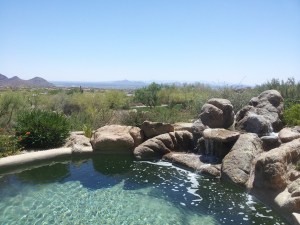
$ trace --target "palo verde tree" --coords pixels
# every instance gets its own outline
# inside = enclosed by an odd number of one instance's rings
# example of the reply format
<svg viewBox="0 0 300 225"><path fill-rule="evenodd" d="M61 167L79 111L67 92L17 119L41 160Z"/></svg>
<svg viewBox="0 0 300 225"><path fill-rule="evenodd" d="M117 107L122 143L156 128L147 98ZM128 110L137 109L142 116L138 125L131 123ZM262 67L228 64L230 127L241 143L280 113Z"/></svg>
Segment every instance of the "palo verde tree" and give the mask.
<svg viewBox="0 0 300 225"><path fill-rule="evenodd" d="M142 103L151 108L157 106L159 102L158 93L161 89L162 88L161 85L158 84L153 82L147 87L142 88L135 91L135 101L141 102Z"/></svg>

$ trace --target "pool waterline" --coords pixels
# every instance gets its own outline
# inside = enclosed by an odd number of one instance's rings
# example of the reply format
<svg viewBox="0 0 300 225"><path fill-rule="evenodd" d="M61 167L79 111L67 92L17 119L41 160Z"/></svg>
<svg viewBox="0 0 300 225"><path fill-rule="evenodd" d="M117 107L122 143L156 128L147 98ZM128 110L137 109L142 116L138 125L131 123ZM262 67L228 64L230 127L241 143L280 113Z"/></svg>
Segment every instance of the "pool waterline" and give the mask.
<svg viewBox="0 0 300 225"><path fill-rule="evenodd" d="M81 223L90 224L208 224L287 224L271 210L240 189L218 180L201 176L173 166L169 163L163 162L135 162L130 157L118 156L98 156L92 158L59 163L30 170L0 178L0 224L30 224L42 222L56 224L62 223L67 224Z"/></svg>

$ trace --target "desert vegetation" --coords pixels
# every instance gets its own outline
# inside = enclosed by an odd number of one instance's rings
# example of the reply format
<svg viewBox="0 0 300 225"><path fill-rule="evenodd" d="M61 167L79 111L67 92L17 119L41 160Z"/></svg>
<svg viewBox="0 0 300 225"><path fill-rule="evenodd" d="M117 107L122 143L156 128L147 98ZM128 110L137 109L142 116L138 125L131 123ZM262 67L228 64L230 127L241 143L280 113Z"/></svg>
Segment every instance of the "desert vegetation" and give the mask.
<svg viewBox="0 0 300 225"><path fill-rule="evenodd" d="M93 130L107 124L119 124L140 126L143 121L148 120L172 123L177 122L192 122L197 116L203 104L210 98L225 98L230 100L236 112L248 103L250 99L265 90L274 89L279 90L285 100L285 111L284 120L287 125L299 125L300 105L300 82L296 82L294 78L290 78L286 81L281 81L274 79L261 85L250 88L238 88L229 86L225 87L215 88L199 83L181 85L183 86L151 84L147 87L135 90L108 90L71 88L67 89L52 88L44 89L24 89L12 90L8 88L0 90L0 156L14 153L25 147L36 147L41 148L61 146L69 131L84 130L86 135L90 136ZM49 141L53 144L48 146Z"/></svg>

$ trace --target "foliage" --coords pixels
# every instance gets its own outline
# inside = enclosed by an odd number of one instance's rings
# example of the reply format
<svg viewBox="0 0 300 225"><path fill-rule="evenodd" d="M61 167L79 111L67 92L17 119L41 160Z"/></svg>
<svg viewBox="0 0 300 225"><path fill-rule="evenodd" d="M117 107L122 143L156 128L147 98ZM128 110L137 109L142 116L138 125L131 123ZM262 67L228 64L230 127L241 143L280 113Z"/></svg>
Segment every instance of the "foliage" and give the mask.
<svg viewBox="0 0 300 225"><path fill-rule="evenodd" d="M83 128L84 134L87 138L91 138L93 133L91 126L89 126L85 124L84 124Z"/></svg>
<svg viewBox="0 0 300 225"><path fill-rule="evenodd" d="M161 85L155 83L151 83L148 87L146 87L139 89L135 91L135 101L140 102L151 108L157 106L159 102L158 93L161 88Z"/></svg>
<svg viewBox="0 0 300 225"><path fill-rule="evenodd" d="M16 128L16 135L21 145L28 148L46 148L57 147L63 144L65 140L68 136L70 127L69 122L66 117L62 114L55 112L39 110L34 110L30 111L25 111L18 116Z"/></svg>
<svg viewBox="0 0 300 225"><path fill-rule="evenodd" d="M279 91L283 97L285 101L285 107L288 108L292 105L296 104L300 104L300 81L296 82L294 78L289 78L285 81L283 80L279 81L279 79L274 79L256 87L256 89L260 92L271 89L274 89Z"/></svg>
<svg viewBox="0 0 300 225"><path fill-rule="evenodd" d="M19 146L18 140L13 134L7 133L4 129L0 129L0 157L4 157L10 155L12 155L18 153L21 149L20 144Z"/></svg>
<svg viewBox="0 0 300 225"><path fill-rule="evenodd" d="M300 171L300 160L298 160L296 164L295 170L296 169L298 171Z"/></svg>
<svg viewBox="0 0 300 225"><path fill-rule="evenodd" d="M150 117L149 112L145 111L143 111L134 109L126 112L123 112L121 118L119 122L123 125L134 126L140 127L142 123L146 120L150 120Z"/></svg>
<svg viewBox="0 0 300 225"><path fill-rule="evenodd" d="M11 122L14 121L14 117L17 111L23 106L23 102L20 93L15 93L11 91L9 91L0 95L0 126L8 128L11 127Z"/></svg>
<svg viewBox="0 0 300 225"><path fill-rule="evenodd" d="M296 104L285 110L283 115L284 121L287 125L300 125L300 104Z"/></svg>

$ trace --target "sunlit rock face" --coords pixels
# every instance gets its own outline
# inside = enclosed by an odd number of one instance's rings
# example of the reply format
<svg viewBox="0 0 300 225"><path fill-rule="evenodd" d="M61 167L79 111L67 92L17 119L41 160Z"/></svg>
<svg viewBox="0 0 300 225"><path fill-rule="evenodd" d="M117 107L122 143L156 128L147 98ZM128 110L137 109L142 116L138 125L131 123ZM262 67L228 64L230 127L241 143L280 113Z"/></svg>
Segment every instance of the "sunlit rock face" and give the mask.
<svg viewBox="0 0 300 225"><path fill-rule="evenodd" d="M203 136L205 147L202 151L201 153L203 156L203 161L209 161L213 160L217 161L221 161L230 150L238 138L240 134L237 132L231 131L224 129L218 128L220 129L212 129L208 128L210 129L205 129L203 132Z"/></svg>
<svg viewBox="0 0 300 225"><path fill-rule="evenodd" d="M274 90L268 90L263 92L257 97L252 98L247 106L243 107L236 115L236 129L252 133L256 133L260 136L266 135L274 131L277 132L283 128L282 118L283 112L283 99L281 95L278 91Z"/></svg>
<svg viewBox="0 0 300 225"><path fill-rule="evenodd" d="M233 124L234 120L234 116L233 107L230 101L226 99L216 98L212 98L205 104L203 106L200 113L199 117L204 125L206 125L211 128L228 128Z"/></svg>
<svg viewBox="0 0 300 225"><path fill-rule="evenodd" d="M137 127L128 126L114 125L108 125L100 128L95 131L91 139L91 143L93 150L102 153L107 153L114 154L112 153L128 154L132 154L135 147L142 143L144 138L141 129Z"/></svg>

